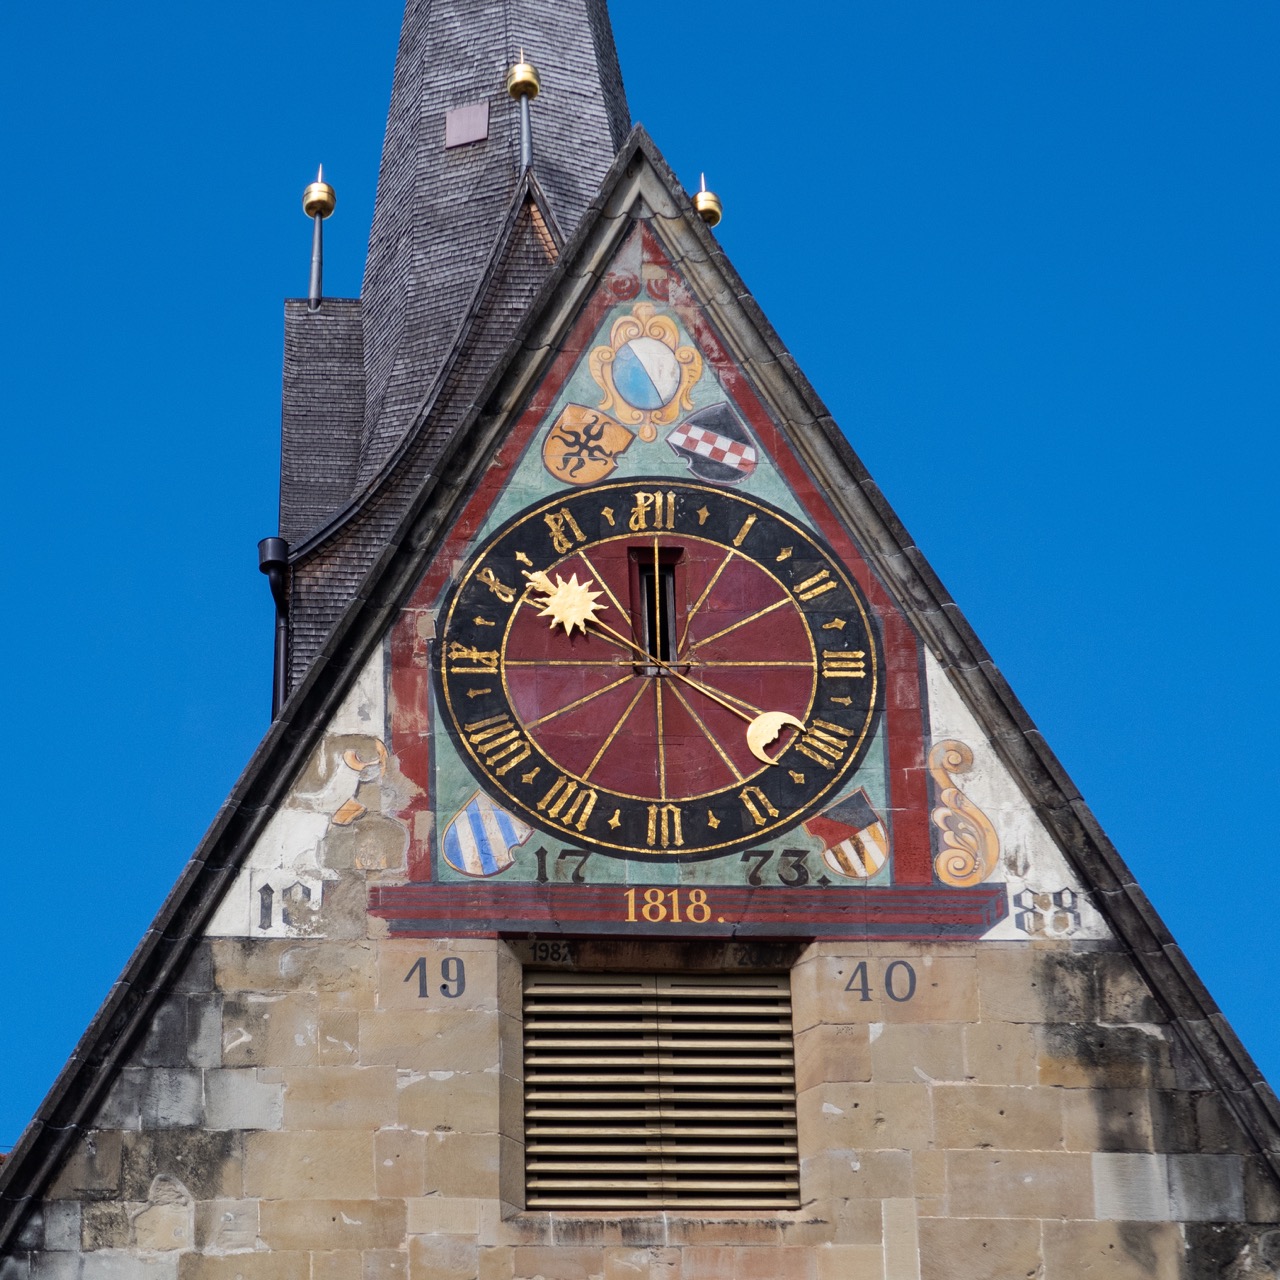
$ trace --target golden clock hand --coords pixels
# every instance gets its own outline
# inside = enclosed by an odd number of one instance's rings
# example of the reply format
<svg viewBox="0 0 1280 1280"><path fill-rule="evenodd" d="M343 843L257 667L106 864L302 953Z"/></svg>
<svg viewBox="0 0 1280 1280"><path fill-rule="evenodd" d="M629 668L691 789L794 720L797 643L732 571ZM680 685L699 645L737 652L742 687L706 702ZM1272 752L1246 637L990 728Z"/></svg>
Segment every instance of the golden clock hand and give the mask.
<svg viewBox="0 0 1280 1280"><path fill-rule="evenodd" d="M689 677L670 664L651 654L597 618L591 618L590 623L632 648L638 655L700 692L747 722L747 746L756 758L769 765L778 764L777 760L766 753L764 748L776 739L784 727L793 727L804 733L806 727L803 721L787 713L775 711L764 712L751 716L713 690Z"/></svg>
<svg viewBox="0 0 1280 1280"><path fill-rule="evenodd" d="M586 633L588 624L635 652L648 665L654 665L698 691L748 723L747 744L753 755L764 763L777 764L776 760L765 753L764 748L776 738L783 727L790 726L805 731L804 723L786 712L758 712L753 717L718 693L688 676L595 616L602 606L596 603L601 593L589 591L592 580L579 584L575 575L567 582L558 576L554 585L544 572L525 572L532 589L545 597L539 616L550 616L552 629L561 624L569 635L575 626ZM655 591L658 574L657 545L655 541Z"/></svg>

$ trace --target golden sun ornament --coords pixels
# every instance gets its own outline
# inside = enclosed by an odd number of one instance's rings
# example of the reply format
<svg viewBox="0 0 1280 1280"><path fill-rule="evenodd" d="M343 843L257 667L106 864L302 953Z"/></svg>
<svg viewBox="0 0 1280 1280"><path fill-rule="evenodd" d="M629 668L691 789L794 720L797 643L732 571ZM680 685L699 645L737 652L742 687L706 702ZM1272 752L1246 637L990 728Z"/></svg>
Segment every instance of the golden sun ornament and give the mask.
<svg viewBox="0 0 1280 1280"><path fill-rule="evenodd" d="M575 572L567 582L558 573L554 584L544 571L527 572L523 574L534 591L544 598L533 602L542 606L538 616L551 618L552 630L557 624L564 627L566 634L571 634L576 626L586 634L586 623L596 621L596 613L606 607L595 603L604 592L588 590L594 584L590 578L579 584Z"/></svg>

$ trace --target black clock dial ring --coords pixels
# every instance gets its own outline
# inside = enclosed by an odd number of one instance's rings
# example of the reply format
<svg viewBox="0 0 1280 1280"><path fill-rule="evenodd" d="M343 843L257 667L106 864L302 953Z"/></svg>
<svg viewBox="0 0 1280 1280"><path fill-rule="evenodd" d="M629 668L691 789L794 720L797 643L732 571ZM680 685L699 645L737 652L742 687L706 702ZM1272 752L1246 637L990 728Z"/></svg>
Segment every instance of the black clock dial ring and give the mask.
<svg viewBox="0 0 1280 1280"><path fill-rule="evenodd" d="M656 479L596 486L537 503L504 523L477 549L442 608L433 666L444 721L468 767L496 801L543 831L614 856L668 860L721 856L779 836L836 795L865 755L880 710L879 644L870 612L857 585L829 548L784 512L753 498L703 486ZM765 765L746 733L753 724L757 746L766 730L779 729Z"/></svg>

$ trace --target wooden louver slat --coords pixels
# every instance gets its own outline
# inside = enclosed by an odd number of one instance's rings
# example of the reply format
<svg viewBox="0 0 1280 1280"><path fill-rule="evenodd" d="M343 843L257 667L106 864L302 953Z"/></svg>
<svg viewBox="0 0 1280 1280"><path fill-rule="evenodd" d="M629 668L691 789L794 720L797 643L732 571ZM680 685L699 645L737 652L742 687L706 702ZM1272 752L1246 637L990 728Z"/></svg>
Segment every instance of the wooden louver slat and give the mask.
<svg viewBox="0 0 1280 1280"><path fill-rule="evenodd" d="M527 972L524 983L526 1189L528 1207L600 1209L682 1206L709 1208L793 1208L799 1201L794 1062L789 981L787 975L677 974L579 974Z"/></svg>

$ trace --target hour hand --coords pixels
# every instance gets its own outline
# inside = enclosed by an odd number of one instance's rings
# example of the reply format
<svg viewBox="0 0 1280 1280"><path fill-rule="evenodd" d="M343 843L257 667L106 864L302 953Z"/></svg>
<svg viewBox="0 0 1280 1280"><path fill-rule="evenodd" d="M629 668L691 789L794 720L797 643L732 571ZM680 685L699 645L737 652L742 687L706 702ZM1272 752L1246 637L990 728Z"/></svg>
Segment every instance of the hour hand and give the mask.
<svg viewBox="0 0 1280 1280"><path fill-rule="evenodd" d="M804 733L806 727L803 721L787 713L773 711L760 713L748 724L746 735L748 747L755 757L765 763L772 765L777 763L777 759L767 754L764 748L772 743L779 735L784 727L793 727Z"/></svg>

